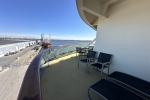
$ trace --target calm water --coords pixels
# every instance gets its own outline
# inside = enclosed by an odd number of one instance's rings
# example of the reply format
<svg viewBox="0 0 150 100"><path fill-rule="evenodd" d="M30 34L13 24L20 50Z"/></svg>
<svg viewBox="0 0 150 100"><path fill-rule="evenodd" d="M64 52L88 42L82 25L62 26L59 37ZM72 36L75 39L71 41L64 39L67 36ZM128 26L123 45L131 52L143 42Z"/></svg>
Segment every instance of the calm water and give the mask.
<svg viewBox="0 0 150 100"><path fill-rule="evenodd" d="M52 46L53 47L59 46L60 45L73 44L87 44L91 42L89 41L80 41L74 40L76 41L68 40L51 40Z"/></svg>

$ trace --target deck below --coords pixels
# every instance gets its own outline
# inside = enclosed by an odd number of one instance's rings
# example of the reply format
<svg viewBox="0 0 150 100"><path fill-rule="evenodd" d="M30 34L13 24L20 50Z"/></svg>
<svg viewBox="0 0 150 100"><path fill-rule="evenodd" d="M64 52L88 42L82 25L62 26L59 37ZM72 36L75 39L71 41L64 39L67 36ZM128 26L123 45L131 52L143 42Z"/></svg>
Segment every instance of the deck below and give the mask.
<svg viewBox="0 0 150 100"><path fill-rule="evenodd" d="M92 68L90 68L90 74L87 74L86 71L86 64L82 63L80 63L80 67L78 69L77 67L77 63L78 59L76 58L75 54L72 54L52 61L50 62L50 66L46 68L46 69L41 79L41 83L42 97L43 100L89 100L87 93L88 88L95 83L100 80L100 72ZM99 99L100 99L99 96L92 94L92 98ZM106 75L103 74L104 78Z"/></svg>
<svg viewBox="0 0 150 100"><path fill-rule="evenodd" d="M31 50L26 53L20 57L10 64L10 68L6 68L4 71L0 72L0 100L17 100L18 94L19 93L22 82L27 69L30 63L37 54L38 53L40 49L36 52L34 51L36 50Z"/></svg>

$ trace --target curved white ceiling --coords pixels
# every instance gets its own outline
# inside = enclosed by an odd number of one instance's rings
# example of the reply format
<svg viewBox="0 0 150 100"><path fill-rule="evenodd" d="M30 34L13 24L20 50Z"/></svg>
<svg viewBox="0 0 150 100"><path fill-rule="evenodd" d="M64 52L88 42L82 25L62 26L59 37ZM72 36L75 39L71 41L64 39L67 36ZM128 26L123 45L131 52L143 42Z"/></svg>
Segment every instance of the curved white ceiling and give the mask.
<svg viewBox="0 0 150 100"><path fill-rule="evenodd" d="M86 23L95 30L97 30L98 20L102 20L107 18L109 17L108 13L108 9L110 9L110 7L114 6L119 3L123 1L126 1L124 0L76 0L77 8L79 13L81 17L85 22Z"/></svg>

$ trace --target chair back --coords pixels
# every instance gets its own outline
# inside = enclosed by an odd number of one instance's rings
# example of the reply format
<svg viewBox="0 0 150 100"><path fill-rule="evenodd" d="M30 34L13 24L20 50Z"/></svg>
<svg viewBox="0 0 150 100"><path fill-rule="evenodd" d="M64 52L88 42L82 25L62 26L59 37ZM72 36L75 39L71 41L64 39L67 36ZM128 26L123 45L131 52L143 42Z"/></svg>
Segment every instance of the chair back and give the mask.
<svg viewBox="0 0 150 100"><path fill-rule="evenodd" d="M108 54L100 52L98 59L98 63L99 62L103 63L110 62L112 55L113 54Z"/></svg>
<svg viewBox="0 0 150 100"><path fill-rule="evenodd" d="M96 57L96 53L98 52L94 51L88 51L87 56L87 58L95 58Z"/></svg>
<svg viewBox="0 0 150 100"><path fill-rule="evenodd" d="M89 51L93 51L94 46L89 46L88 49Z"/></svg>
<svg viewBox="0 0 150 100"><path fill-rule="evenodd" d="M80 47L76 47L76 52L80 53L81 51L82 53L82 48Z"/></svg>

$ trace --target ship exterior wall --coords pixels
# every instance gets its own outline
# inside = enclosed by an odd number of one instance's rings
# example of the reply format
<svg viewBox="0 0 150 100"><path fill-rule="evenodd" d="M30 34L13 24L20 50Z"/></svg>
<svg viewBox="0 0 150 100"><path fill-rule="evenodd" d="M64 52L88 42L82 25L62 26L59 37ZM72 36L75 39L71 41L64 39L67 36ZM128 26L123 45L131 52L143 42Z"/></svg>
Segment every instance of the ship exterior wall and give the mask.
<svg viewBox="0 0 150 100"><path fill-rule="evenodd" d="M101 52L113 54L112 63L110 67L110 72L119 71L127 73L136 76L145 80L150 81L150 77L149 79L150 73L150 0L127 0L117 5L112 7L109 11L109 18L105 20L99 20L98 28L97 32L95 48L96 51ZM107 70L104 71L107 73Z"/></svg>

